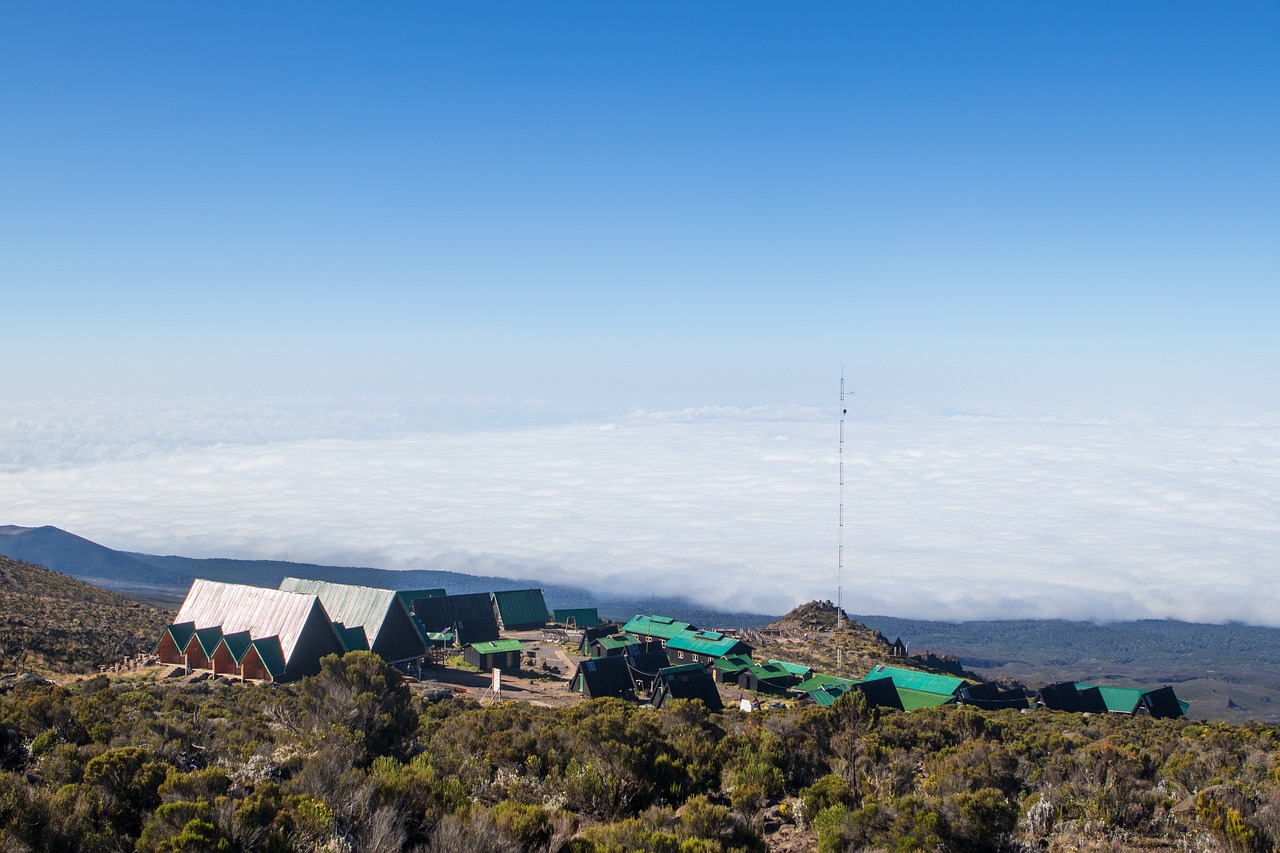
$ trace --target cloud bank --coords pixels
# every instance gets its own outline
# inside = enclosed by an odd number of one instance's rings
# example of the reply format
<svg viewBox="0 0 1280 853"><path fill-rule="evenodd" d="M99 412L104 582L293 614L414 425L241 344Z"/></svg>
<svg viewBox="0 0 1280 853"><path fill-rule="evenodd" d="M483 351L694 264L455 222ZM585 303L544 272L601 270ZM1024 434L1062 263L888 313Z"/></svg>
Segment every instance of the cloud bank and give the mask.
<svg viewBox="0 0 1280 853"><path fill-rule="evenodd" d="M728 608L777 613L811 598L834 598L837 584L837 425L833 411L779 408L638 412L612 419L485 426L483 416L460 428L442 429L432 407L204 401L171 409L124 402L26 404L0 423L0 524L55 525L116 548L147 552L481 572L659 594L676 593ZM846 425L843 599L850 612L942 619L1052 617L1095 619L1159 618L1280 625L1280 419L1101 419L855 410Z"/></svg>

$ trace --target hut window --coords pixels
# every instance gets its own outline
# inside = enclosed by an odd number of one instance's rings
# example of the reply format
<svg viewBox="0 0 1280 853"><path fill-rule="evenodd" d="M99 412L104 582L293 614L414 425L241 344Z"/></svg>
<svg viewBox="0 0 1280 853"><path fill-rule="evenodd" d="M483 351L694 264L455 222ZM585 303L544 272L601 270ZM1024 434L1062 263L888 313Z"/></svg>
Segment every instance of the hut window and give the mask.
<svg viewBox="0 0 1280 853"><path fill-rule="evenodd" d="M677 653L678 659L683 660L684 658L684 652L682 651L678 651Z"/></svg>
<svg viewBox="0 0 1280 853"><path fill-rule="evenodd" d="M695 653L691 655L691 657L693 662L698 662L699 660L699 656Z"/></svg>

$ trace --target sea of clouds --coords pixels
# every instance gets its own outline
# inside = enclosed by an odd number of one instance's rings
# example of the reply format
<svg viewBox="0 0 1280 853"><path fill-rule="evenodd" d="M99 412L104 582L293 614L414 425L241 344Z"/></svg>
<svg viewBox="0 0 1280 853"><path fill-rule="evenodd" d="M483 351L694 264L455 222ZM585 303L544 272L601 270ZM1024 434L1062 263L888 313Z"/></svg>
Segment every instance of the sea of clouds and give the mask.
<svg viewBox="0 0 1280 853"><path fill-rule="evenodd" d="M484 401L451 409L436 403L199 400L176 404L112 401L5 404L0 415L0 524L54 525L118 549L151 553L273 559L392 568L435 568L579 584L617 592L685 595L725 609L778 613L812 598L835 598L838 582L849 612L940 619L1063 617L1100 620L1151 618L1280 624L1280 417L1065 417L1021 413L853 409L844 429L844 572L838 572L838 414L833 408L715 408L599 417Z"/></svg>

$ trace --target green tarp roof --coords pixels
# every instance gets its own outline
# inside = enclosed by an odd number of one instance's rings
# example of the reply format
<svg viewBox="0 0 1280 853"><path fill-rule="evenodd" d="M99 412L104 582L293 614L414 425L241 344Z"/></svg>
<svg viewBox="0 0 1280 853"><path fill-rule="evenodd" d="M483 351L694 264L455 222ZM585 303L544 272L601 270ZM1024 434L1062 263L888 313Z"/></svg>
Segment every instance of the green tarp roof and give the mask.
<svg viewBox="0 0 1280 853"><path fill-rule="evenodd" d="M493 598L503 627L509 630L521 626L543 626L551 619L541 589L494 591Z"/></svg>
<svg viewBox="0 0 1280 853"><path fill-rule="evenodd" d="M936 707L954 701L954 696L940 693L910 689L894 683L904 711L909 711L923 708Z"/></svg>
<svg viewBox="0 0 1280 853"><path fill-rule="evenodd" d="M1136 709L1143 694L1148 691L1135 688L1130 688L1096 685L1084 683L1076 683L1077 690L1083 690L1093 688L1097 689L1108 711L1114 713L1132 714Z"/></svg>
<svg viewBox="0 0 1280 853"><path fill-rule="evenodd" d="M622 630L630 632L640 636L649 636L667 640L691 628L689 623L677 621L669 617L637 615L625 624Z"/></svg>
<svg viewBox="0 0 1280 853"><path fill-rule="evenodd" d="M499 640L480 642L470 644L470 647L474 649L483 655L499 653L505 653L513 651L522 651L524 647L520 640L514 639L499 639Z"/></svg>
<svg viewBox="0 0 1280 853"><path fill-rule="evenodd" d="M883 678L891 678L898 688L949 696L953 695L965 683L963 679L958 677L937 675L882 665L872 668L863 680L867 681Z"/></svg>

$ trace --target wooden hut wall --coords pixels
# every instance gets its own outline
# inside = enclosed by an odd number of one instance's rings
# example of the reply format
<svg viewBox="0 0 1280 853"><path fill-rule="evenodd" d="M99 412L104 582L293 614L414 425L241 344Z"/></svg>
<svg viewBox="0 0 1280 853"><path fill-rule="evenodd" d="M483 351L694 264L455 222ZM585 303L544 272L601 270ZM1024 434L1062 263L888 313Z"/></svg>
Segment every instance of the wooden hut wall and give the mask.
<svg viewBox="0 0 1280 853"><path fill-rule="evenodd" d="M210 668L210 662L203 649L197 636L193 634L184 651L184 655L187 666L192 669L203 670Z"/></svg>
<svg viewBox="0 0 1280 853"><path fill-rule="evenodd" d="M251 646L246 653L241 663L241 675L244 679L270 681L271 677L260 657L256 648Z"/></svg>
<svg viewBox="0 0 1280 853"><path fill-rule="evenodd" d="M155 653L163 664L178 665L185 663L181 650L179 650L170 632L166 630L164 634L157 645Z"/></svg>

